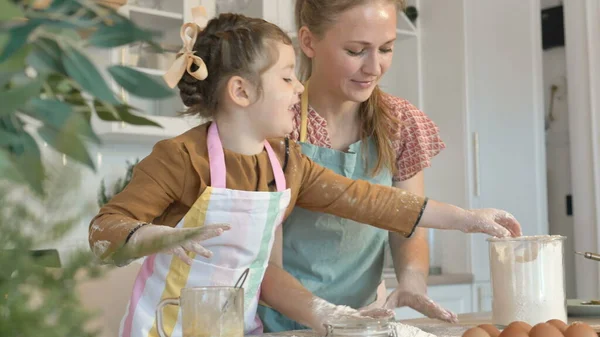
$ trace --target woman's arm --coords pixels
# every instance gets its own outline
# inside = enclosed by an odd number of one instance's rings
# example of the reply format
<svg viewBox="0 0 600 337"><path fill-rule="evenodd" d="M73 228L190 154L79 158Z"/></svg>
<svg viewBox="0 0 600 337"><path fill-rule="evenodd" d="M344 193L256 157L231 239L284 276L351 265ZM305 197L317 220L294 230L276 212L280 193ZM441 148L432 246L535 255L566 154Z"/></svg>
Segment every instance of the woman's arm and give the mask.
<svg viewBox="0 0 600 337"><path fill-rule="evenodd" d="M308 290L294 277L283 269L282 256L282 230L281 225L277 230L269 264L264 277L261 287L261 298L264 303L287 317L320 333L325 334L324 324L327 320L337 317L359 315L363 316L382 317L393 317L393 311L382 309L375 309L361 312L346 306L338 306L330 303L314 295Z"/></svg>
<svg viewBox="0 0 600 337"><path fill-rule="evenodd" d="M416 228L414 235L410 238L406 238L394 232L389 232L389 242L393 261L397 279L401 280L405 272L413 273L417 273L426 281L429 271L429 247L427 237L427 229L423 228ZM393 183L395 187L403 189L420 196L424 196L424 177L422 171L408 180Z"/></svg>
<svg viewBox="0 0 600 337"><path fill-rule="evenodd" d="M419 227L411 238L405 238L393 232L389 232L389 242L396 276L398 284L395 290L391 293L386 302L386 307L390 309L407 306L429 317L453 322L457 320L455 314L439 306L427 296L427 281L429 270L429 247L427 237L427 229ZM424 175L422 171L409 179L394 183L394 187L404 189L418 195L424 195Z"/></svg>

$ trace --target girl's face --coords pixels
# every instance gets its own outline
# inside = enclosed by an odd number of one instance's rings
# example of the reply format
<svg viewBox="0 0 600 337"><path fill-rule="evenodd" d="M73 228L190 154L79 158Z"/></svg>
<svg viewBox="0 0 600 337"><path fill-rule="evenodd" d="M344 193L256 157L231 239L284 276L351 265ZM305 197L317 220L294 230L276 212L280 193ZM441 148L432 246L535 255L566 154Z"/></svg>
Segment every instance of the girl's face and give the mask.
<svg viewBox="0 0 600 337"><path fill-rule="evenodd" d="M263 93L258 101L253 104L252 109L254 115L255 127L260 129L265 138L282 137L292 132L293 126L293 119L294 113L291 108L299 102L299 96L304 90L304 88L295 75L295 52L293 47L276 41L276 49L278 56L277 62L270 68L261 75Z"/></svg>
<svg viewBox="0 0 600 337"><path fill-rule="evenodd" d="M332 93L345 101L364 102L369 98L379 80L391 64L396 33L397 9L394 3L383 1L372 1L367 4L358 6L341 13L320 39L310 33L310 47L303 43L302 48L308 57L312 59L312 71L313 77L318 77L322 87L328 88Z"/></svg>

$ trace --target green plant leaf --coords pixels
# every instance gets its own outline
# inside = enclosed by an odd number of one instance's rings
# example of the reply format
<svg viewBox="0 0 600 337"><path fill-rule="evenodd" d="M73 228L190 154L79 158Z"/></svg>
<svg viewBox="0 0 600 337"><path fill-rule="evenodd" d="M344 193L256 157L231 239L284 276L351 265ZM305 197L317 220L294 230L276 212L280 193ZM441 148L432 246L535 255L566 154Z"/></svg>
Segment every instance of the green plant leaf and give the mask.
<svg viewBox="0 0 600 337"><path fill-rule="evenodd" d="M5 0L1 1L0 2L0 21L4 22L15 18L23 17L24 15L20 8L11 1Z"/></svg>
<svg viewBox="0 0 600 337"><path fill-rule="evenodd" d="M37 119L45 124L45 126L51 128L60 133L67 133L78 134L88 138L98 144L101 142L89 123L81 114L74 112L72 106L64 102L56 100L34 98L23 111L30 116Z"/></svg>
<svg viewBox="0 0 600 337"><path fill-rule="evenodd" d="M8 31L9 35L8 42L4 46L2 51L0 55L0 63L4 62L11 56L28 42L28 38L31 33L39 26L40 22L37 20L31 20L23 24L12 28Z"/></svg>
<svg viewBox="0 0 600 337"><path fill-rule="evenodd" d="M0 91L0 102L3 102L0 105L0 116L8 115L16 112L19 108L23 106L33 97L37 97L40 93L42 85L42 82L38 80L34 80L24 85L12 88L8 90L4 90Z"/></svg>
<svg viewBox="0 0 600 337"><path fill-rule="evenodd" d="M5 130L0 129L0 147L4 147L15 144L18 144L20 141L19 136L11 132L3 131Z"/></svg>
<svg viewBox="0 0 600 337"><path fill-rule="evenodd" d="M119 104L113 93L106 83L97 69L87 57L72 47L68 47L63 50L63 65L68 75L71 77L85 89L96 97L104 101L114 104Z"/></svg>
<svg viewBox="0 0 600 337"><path fill-rule="evenodd" d="M106 103L106 104L98 100L94 100L93 106L97 116L102 120L107 121L122 121L117 111L114 107L114 106Z"/></svg>
<svg viewBox="0 0 600 337"><path fill-rule="evenodd" d="M6 60L0 64L0 87L7 83L10 78L16 73L24 71L26 65L25 60L30 50L30 46L26 46L21 48ZM3 50L5 45L9 42L9 34L6 32L0 32L0 50Z"/></svg>
<svg viewBox="0 0 600 337"><path fill-rule="evenodd" d="M109 72L116 82L129 92L139 97L159 99L169 97L174 95L174 91L168 87L162 79L158 80L154 77L126 66L115 65L108 68Z"/></svg>
<svg viewBox="0 0 600 337"><path fill-rule="evenodd" d="M135 114L132 114L131 111L138 111L135 108L127 105L114 106L107 103L96 100L94 103L94 109L99 118L105 121L115 122L122 121L134 125L143 125L154 126L162 128L161 125L151 120Z"/></svg>
<svg viewBox="0 0 600 337"><path fill-rule="evenodd" d="M151 41L154 34L150 31L144 30L136 26L134 23L127 19L116 15L112 17L114 23L110 25L105 24L92 34L88 41L91 45L104 48L109 48L121 46L138 41Z"/></svg>
<svg viewBox="0 0 600 337"><path fill-rule="evenodd" d="M19 144L19 149L17 152L11 151L13 155L12 157L16 167L20 175L29 185L33 190L40 194L43 194L43 181L45 177L43 165L41 159L41 154L37 143L32 136L25 132L22 132L18 135L20 139Z"/></svg>
<svg viewBox="0 0 600 337"><path fill-rule="evenodd" d="M85 145L77 134L68 132L59 132L51 127L43 126L38 130L38 134L51 146L60 152L65 154L71 158L95 170L95 165L89 154Z"/></svg>
<svg viewBox="0 0 600 337"><path fill-rule="evenodd" d="M61 61L62 51L58 43L54 40L42 37L38 39L31 44L32 49L27 58L27 63L38 71L64 73L66 73Z"/></svg>
<svg viewBox="0 0 600 337"><path fill-rule="evenodd" d="M154 126L162 128L161 125L151 120L135 114L133 114L129 111L133 110L137 110L132 107L127 105L122 105L115 107L117 112L121 118L121 120L129 124L135 125L146 126Z"/></svg>

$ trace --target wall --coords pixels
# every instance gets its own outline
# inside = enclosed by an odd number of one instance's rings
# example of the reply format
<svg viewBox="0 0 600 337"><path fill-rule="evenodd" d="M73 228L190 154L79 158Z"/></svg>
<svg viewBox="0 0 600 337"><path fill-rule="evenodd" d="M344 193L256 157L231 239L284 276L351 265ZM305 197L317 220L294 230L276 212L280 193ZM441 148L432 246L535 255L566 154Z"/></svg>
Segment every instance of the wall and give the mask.
<svg viewBox="0 0 600 337"><path fill-rule="evenodd" d="M566 236L565 249L565 269L567 298L575 298L575 257L572 253L574 249L573 217L567 215L566 196L572 193L571 182L571 165L569 131L568 96L567 87L566 51L564 46L543 50L544 82L544 97L547 127L546 134L546 153L548 188L548 202L550 234ZM542 0L542 10L561 5L561 0ZM557 89L554 95L552 113L555 121L549 121L549 113L551 98L551 85L556 85Z"/></svg>
<svg viewBox="0 0 600 337"><path fill-rule="evenodd" d="M569 122L572 165L572 183L574 208L575 247L579 250L599 252L600 248L599 227L600 223L600 155L600 4L597 0L583 0L579 1L564 1L565 19L567 66L569 97ZM598 263L578 257L576 261L576 274L586 276L577 278L577 298L598 298L600 292Z"/></svg>

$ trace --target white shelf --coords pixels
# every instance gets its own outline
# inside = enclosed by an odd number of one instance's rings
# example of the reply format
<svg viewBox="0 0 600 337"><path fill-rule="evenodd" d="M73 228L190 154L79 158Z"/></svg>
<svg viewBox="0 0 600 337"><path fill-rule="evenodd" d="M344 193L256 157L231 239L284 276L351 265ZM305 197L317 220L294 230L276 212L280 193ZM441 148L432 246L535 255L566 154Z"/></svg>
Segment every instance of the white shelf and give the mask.
<svg viewBox="0 0 600 337"><path fill-rule="evenodd" d="M398 39L400 40L417 37L418 35L419 34L415 31L399 29L396 30L396 31Z"/></svg>
<svg viewBox="0 0 600 337"><path fill-rule="evenodd" d="M184 16L180 13L177 13L161 10L130 5L125 5L126 9L131 13L132 12L154 16L165 18L169 18L174 20L178 20L182 21Z"/></svg>
<svg viewBox="0 0 600 337"><path fill-rule="evenodd" d="M140 67L133 67L134 69L147 74L157 76L163 76L166 72L167 71L159 69L155 69Z"/></svg>
<svg viewBox="0 0 600 337"><path fill-rule="evenodd" d="M202 122L199 117L176 117L154 116L145 115L144 117L152 120L161 125L163 128L152 126L139 126L127 124L123 122L109 122L100 120L95 116L94 130L103 141L112 141L133 143L140 142L155 142L164 139L175 137L198 125Z"/></svg>
<svg viewBox="0 0 600 337"><path fill-rule="evenodd" d="M417 30L416 26L414 25L404 12L400 12L399 14L397 26L398 30L415 32L414 33L416 34Z"/></svg>

